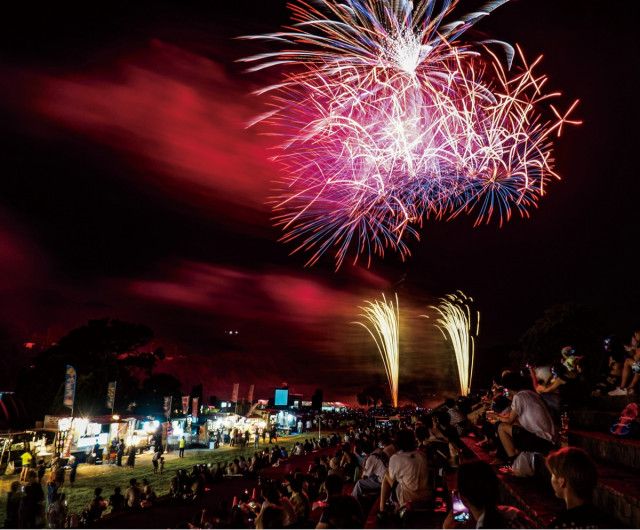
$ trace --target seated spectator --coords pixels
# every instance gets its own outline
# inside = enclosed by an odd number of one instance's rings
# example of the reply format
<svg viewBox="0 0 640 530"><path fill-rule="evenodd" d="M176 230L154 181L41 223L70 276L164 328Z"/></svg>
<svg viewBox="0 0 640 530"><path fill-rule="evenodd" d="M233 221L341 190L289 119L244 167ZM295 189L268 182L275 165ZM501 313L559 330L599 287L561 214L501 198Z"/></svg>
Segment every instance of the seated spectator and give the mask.
<svg viewBox="0 0 640 530"><path fill-rule="evenodd" d="M312 508L315 509L319 507L323 508L331 496L341 494L344 486L344 480L337 475L327 475L319 490L319 500L314 503Z"/></svg>
<svg viewBox="0 0 640 530"><path fill-rule="evenodd" d="M432 492L429 486L428 466L426 454L416 449L416 440L413 432L408 430L401 430L396 437L396 446L399 451L390 458L388 470L382 483L380 501L380 513L385 511L387 501L390 499L393 486L396 485L397 508L401 508L409 504L427 503L431 500Z"/></svg>
<svg viewBox="0 0 640 530"><path fill-rule="evenodd" d="M274 505L268 505L261 510L255 521L255 529L280 529L285 527L286 515L282 507Z"/></svg>
<svg viewBox="0 0 640 530"><path fill-rule="evenodd" d="M635 393L637 386L640 381L640 347L638 347L631 358L627 358L624 362L620 383L620 385L614 390L608 393L609 396L620 396L631 395Z"/></svg>
<svg viewBox="0 0 640 530"><path fill-rule="evenodd" d="M140 507L140 503L142 499L142 493L135 478L131 478L130 481L130 485L125 492L126 506L130 509L136 509Z"/></svg>
<svg viewBox="0 0 640 530"><path fill-rule="evenodd" d="M145 477L142 481L143 486L142 489L142 497L144 505L143 507L149 507L155 502L157 498L156 494L148 480Z"/></svg>
<svg viewBox="0 0 640 530"><path fill-rule="evenodd" d="M632 336L630 340L629 344L624 346L625 350L630 354L633 354L640 346L640 328L633 332Z"/></svg>
<svg viewBox="0 0 640 530"><path fill-rule="evenodd" d="M125 502L125 497L121 493L121 489L119 486L114 488L114 492L109 498L109 506L111 506L111 513L118 513L124 511L126 503Z"/></svg>
<svg viewBox="0 0 640 530"><path fill-rule="evenodd" d="M460 498L469 511L475 521L475 528L535 528L535 524L521 511L515 507L498 505L499 489L499 481L491 466L482 460L461 464L458 470L457 481L458 490ZM444 522L443 528L456 528L458 523L452 518L454 513L450 512ZM464 526L469 526L459 523Z"/></svg>
<svg viewBox="0 0 640 530"><path fill-rule="evenodd" d="M454 399L450 398L445 401L445 407L450 419L449 424L457 431L458 435L462 435L466 429L467 419L463 413L461 412Z"/></svg>
<svg viewBox="0 0 640 530"><path fill-rule="evenodd" d="M102 514L108 505L102 496L102 488L99 487L94 489L94 496L90 502L87 511L87 518L90 524L97 522L101 518Z"/></svg>
<svg viewBox="0 0 640 530"><path fill-rule="evenodd" d="M318 529L349 529L362 528L364 523L364 519L360 505L352 496L339 494L330 497L320 519L316 527Z"/></svg>
<svg viewBox="0 0 640 530"><path fill-rule="evenodd" d="M265 487L263 492L264 500L256 521L256 527L258 527L258 519L264 520L265 517L264 512L267 507L276 507L283 510L283 525L279 528L283 528L289 526L295 522L296 517L294 508L288 498L282 495L278 488L274 484L270 484ZM264 524L262 521L260 524Z"/></svg>
<svg viewBox="0 0 640 530"><path fill-rule="evenodd" d="M228 476L229 475L237 475L241 474L241 471L238 458L235 458L232 463L231 463L227 469Z"/></svg>
<svg viewBox="0 0 640 530"><path fill-rule="evenodd" d="M566 510L551 523L550 528L611 528L615 526L610 523L592 505L593 494L597 484L597 471L595 465L584 450L573 447L566 447L548 455L546 462L547 467L551 474L551 484L556 496L565 502Z"/></svg>
<svg viewBox="0 0 640 530"><path fill-rule="evenodd" d="M597 396L616 388L621 378L625 357L624 349L618 340L614 336L610 336L604 339L604 354L606 361L606 375L601 375L602 379L597 383L592 395Z"/></svg>
<svg viewBox="0 0 640 530"><path fill-rule="evenodd" d="M303 524L308 521L311 509L309 499L307 495L303 490L303 485L301 477L292 477L289 481L289 488L291 493L290 502L294 510L295 518L295 522L298 524Z"/></svg>
<svg viewBox="0 0 640 530"><path fill-rule="evenodd" d="M382 448L376 448L365 460L363 475L356 483L353 489L352 494L358 501L361 505L364 498L369 495L375 495L379 494L389 463L389 458L384 452Z"/></svg>
<svg viewBox="0 0 640 530"><path fill-rule="evenodd" d="M507 462L511 463L521 451L541 452L546 455L555 445L556 431L552 418L546 406L538 394L531 390L523 390L525 383L519 375L514 373L509 373L504 378L503 385L513 397L511 409L505 413L496 416L500 423L498 427L499 438L507 456Z"/></svg>

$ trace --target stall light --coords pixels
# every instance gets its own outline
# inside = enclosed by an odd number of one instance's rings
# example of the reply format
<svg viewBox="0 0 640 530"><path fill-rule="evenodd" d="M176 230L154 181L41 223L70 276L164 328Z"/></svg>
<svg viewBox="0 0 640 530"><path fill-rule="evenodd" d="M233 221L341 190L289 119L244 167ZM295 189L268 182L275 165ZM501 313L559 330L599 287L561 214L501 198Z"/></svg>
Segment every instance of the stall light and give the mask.
<svg viewBox="0 0 640 530"><path fill-rule="evenodd" d="M112 417L113 420L116 421L120 420L120 416L116 414L115 413Z"/></svg>

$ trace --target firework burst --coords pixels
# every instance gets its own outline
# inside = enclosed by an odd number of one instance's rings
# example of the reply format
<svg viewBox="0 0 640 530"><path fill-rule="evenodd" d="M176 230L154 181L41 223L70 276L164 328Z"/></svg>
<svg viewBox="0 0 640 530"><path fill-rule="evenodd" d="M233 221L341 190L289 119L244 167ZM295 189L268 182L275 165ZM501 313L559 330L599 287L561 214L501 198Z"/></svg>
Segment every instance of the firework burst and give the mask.
<svg viewBox="0 0 640 530"><path fill-rule="evenodd" d="M360 315L366 319L366 323L360 322L354 322L368 330L375 343L383 362L388 379L393 406L397 408L398 402L399 368L399 304L397 294L395 296L395 306L393 301L388 301L383 293L382 300L366 301L366 305L359 308L364 312Z"/></svg>
<svg viewBox="0 0 640 530"><path fill-rule="evenodd" d="M445 339L450 341L454 350L459 378L461 396L466 396L470 393L475 355L475 338L479 335L480 313L471 311L470 305L474 300L458 290L456 294L450 294L440 299L440 304L430 307L436 311L438 315L435 321L435 325L440 331ZM427 315L422 315L428 319Z"/></svg>
<svg viewBox="0 0 640 530"><path fill-rule="evenodd" d="M314 264L323 254L333 251L338 268L350 254L356 262L360 256L383 256L386 250L396 251L402 259L410 255L409 241L416 239L423 221L429 217L449 219L463 213L475 215L476 225L496 219L501 223L510 219L513 210L526 217L545 192L547 182L558 177L553 165L553 135L559 135L564 124L578 124L569 118L575 104L563 116L547 101L560 94L545 92L546 76L535 73L539 59L529 66L518 49L519 69L508 74L517 51L508 44L493 40L466 44L459 39L472 25L509 0L496 0L447 24L458 1L423 0L415 3L405 0L321 0L312 5L301 0L291 5L294 25L281 32L244 38L272 41L281 49L246 58L250 72L277 67L283 72L280 81L256 92L267 97L271 110L255 119L281 140L274 159L282 165L284 177L273 200L275 224L284 230L283 240L309 255L308 264ZM505 51L507 69L493 50L497 44Z"/></svg>

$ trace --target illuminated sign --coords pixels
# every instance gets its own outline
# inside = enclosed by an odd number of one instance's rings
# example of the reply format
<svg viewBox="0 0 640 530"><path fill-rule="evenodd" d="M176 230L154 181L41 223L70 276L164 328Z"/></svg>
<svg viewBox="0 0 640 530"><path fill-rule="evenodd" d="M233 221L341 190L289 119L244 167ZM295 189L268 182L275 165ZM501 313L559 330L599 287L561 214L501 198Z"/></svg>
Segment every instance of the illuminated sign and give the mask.
<svg viewBox="0 0 640 530"><path fill-rule="evenodd" d="M274 405L277 406L287 406L288 402L288 389L277 389L275 390L275 394Z"/></svg>

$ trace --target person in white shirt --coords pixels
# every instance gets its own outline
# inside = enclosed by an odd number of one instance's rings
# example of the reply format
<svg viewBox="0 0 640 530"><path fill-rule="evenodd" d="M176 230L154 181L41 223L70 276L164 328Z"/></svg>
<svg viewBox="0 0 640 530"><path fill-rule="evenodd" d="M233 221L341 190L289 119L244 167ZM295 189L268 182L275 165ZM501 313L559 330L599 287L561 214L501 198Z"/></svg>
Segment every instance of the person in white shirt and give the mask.
<svg viewBox="0 0 640 530"><path fill-rule="evenodd" d="M525 390L525 380L516 373L509 373L504 378L503 385L513 396L511 408L497 417L501 422L498 427L499 438L511 462L520 451L538 452L546 454L553 449L556 441L556 429L551 414L540 396L534 390Z"/></svg>
<svg viewBox="0 0 640 530"><path fill-rule="evenodd" d="M379 493L386 473L389 461L389 457L384 452L382 448L377 448L366 458L363 471L363 477L356 482L353 489L352 494L358 501L362 505L363 500L367 495Z"/></svg>
<svg viewBox="0 0 640 530"><path fill-rule="evenodd" d="M429 486L428 465L426 454L416 449L416 441L414 433L408 430L403 430L398 433L395 444L398 450L389 460L389 466L382 483L380 499L380 512L385 512L386 501L390 498L393 485L396 484L396 492L399 509L409 504L416 504L427 503L433 496Z"/></svg>

